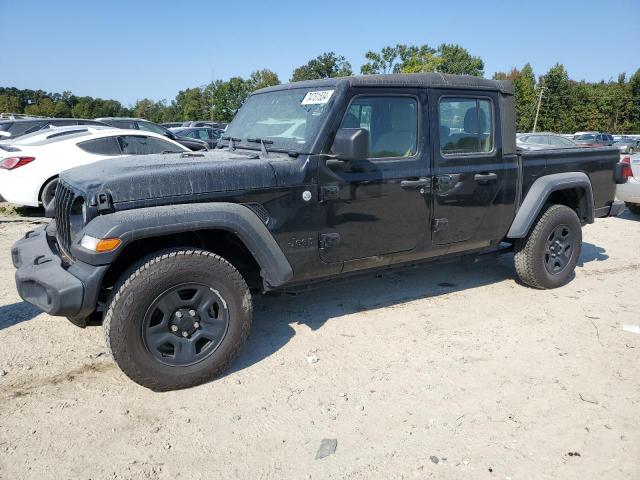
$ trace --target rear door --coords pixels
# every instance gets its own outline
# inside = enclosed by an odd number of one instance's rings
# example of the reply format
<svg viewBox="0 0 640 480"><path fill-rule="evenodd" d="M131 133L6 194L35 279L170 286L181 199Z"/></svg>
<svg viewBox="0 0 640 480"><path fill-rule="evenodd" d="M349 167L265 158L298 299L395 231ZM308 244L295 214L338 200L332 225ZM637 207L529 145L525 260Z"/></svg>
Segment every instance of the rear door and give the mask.
<svg viewBox="0 0 640 480"><path fill-rule="evenodd" d="M436 120L433 124L432 130L434 165L433 192L434 197L432 235L434 245L460 244L469 248L480 247L504 234L504 225L508 223L507 216L512 214L512 205L506 205L505 193L516 184L517 165L513 159L506 161L503 157L501 146L500 117L498 94L494 92L475 92L435 90L430 93L431 118Z"/></svg>

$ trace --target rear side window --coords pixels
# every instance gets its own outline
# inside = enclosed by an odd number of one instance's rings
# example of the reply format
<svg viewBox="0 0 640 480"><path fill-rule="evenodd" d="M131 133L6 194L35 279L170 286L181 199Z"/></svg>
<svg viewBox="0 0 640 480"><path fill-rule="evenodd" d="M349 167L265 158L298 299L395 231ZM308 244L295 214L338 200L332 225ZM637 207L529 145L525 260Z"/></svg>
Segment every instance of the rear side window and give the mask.
<svg viewBox="0 0 640 480"><path fill-rule="evenodd" d="M136 136L120 136L118 140L123 155L137 155L154 154L166 152L182 152L183 150L169 142L152 137Z"/></svg>
<svg viewBox="0 0 640 480"><path fill-rule="evenodd" d="M80 149L86 152L98 155L112 156L121 154L120 148L116 137L105 137L82 142L77 145Z"/></svg>
<svg viewBox="0 0 640 480"><path fill-rule="evenodd" d="M79 124L79 122L75 120L50 120L48 125L57 126L55 127L62 126L74 126Z"/></svg>
<svg viewBox="0 0 640 480"><path fill-rule="evenodd" d="M354 99L349 107L341 124L341 128L362 128L369 131L369 158L411 157L417 153L418 105L415 98L398 96L393 97L373 96L361 96Z"/></svg>
<svg viewBox="0 0 640 480"><path fill-rule="evenodd" d="M196 138L196 134L195 130L187 130L185 131L181 131L177 132L177 135L182 137L195 138Z"/></svg>
<svg viewBox="0 0 640 480"><path fill-rule="evenodd" d="M462 98L443 98L440 102L439 108L440 150L445 155L483 153L492 152L494 143L493 135L494 130L493 109L491 100L486 99ZM529 142L534 143L530 138Z"/></svg>
<svg viewBox="0 0 640 480"><path fill-rule="evenodd" d="M128 129L136 129L136 125L133 121L121 120L109 120L104 123L106 123L117 128Z"/></svg>

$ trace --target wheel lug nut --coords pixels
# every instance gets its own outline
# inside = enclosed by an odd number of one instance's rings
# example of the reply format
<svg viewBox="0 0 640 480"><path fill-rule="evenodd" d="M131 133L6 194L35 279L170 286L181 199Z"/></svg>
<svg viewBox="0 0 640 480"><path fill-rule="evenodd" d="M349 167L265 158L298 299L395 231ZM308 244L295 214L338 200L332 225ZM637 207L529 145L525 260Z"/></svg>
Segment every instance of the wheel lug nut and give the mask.
<svg viewBox="0 0 640 480"><path fill-rule="evenodd" d="M193 325L194 328L199 328L200 325L199 322L194 322Z"/></svg>
<svg viewBox="0 0 640 480"><path fill-rule="evenodd" d="M191 309L193 310L189 310L190 317L191 315L193 318L196 314L195 310Z"/></svg>
<svg viewBox="0 0 640 480"><path fill-rule="evenodd" d="M183 315L181 311L177 311L175 315L178 318L182 318Z"/></svg>
<svg viewBox="0 0 640 480"><path fill-rule="evenodd" d="M188 332L187 331L183 331L182 334L183 337L187 337L188 336Z"/></svg>
<svg viewBox="0 0 640 480"><path fill-rule="evenodd" d="M176 325L171 325L171 327L170 327L172 332L176 332L178 330L178 326Z"/></svg>

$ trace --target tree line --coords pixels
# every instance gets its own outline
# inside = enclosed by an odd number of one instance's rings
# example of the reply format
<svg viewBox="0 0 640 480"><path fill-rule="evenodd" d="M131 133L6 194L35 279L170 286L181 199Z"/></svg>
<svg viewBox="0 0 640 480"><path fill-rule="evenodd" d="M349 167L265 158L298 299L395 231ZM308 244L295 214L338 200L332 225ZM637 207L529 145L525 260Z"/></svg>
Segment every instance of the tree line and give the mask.
<svg viewBox="0 0 640 480"><path fill-rule="evenodd" d="M528 63L519 69L515 68L508 72L495 72L492 78L512 80L514 87L518 131L532 131L537 109L540 105L537 130L567 133L584 130L595 130L616 133L640 133L640 67L630 76L620 73L615 80L592 82L572 80L562 64L556 64L547 72L537 77ZM180 90L174 99L156 101L145 98L128 107L116 100L76 96L70 92L52 93L41 90L22 90L11 87L0 87L0 111L54 117L94 118L112 116L132 116L144 118L158 123L199 119L209 119L229 122L250 93L260 88L280 84L277 74L267 68L253 72L248 78L234 77L226 81L216 80L206 85ZM484 60L472 55L460 45L442 44L438 46L398 44L365 53L366 61L359 70L363 74L408 73L431 72L484 76ZM294 69L290 81L299 81L353 75L352 65L344 56L328 51Z"/></svg>

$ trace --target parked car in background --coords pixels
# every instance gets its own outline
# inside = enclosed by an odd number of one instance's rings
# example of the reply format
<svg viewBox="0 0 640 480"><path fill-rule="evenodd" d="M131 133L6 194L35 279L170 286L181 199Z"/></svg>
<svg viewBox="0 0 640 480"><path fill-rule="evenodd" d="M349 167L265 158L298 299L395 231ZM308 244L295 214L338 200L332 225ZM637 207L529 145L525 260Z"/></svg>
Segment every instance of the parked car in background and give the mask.
<svg viewBox="0 0 640 480"><path fill-rule="evenodd" d="M535 133L531 133L521 134L517 136L517 146L520 148L534 150L577 147L573 141L568 139L563 136L552 133L542 132L537 132Z"/></svg>
<svg viewBox="0 0 640 480"><path fill-rule="evenodd" d="M228 124L224 122L208 121L188 121L181 124L184 127L207 127L225 129Z"/></svg>
<svg viewBox="0 0 640 480"><path fill-rule="evenodd" d="M616 186L616 196L619 200L624 201L628 209L635 215L640 215L640 155L636 155L632 157L628 156L624 157L621 162L624 165L628 165L626 172L627 182Z"/></svg>
<svg viewBox="0 0 640 480"><path fill-rule="evenodd" d="M181 127L172 129L172 132L179 138L193 138L203 140L208 143L208 148L211 149L216 147L219 139L224 132L224 130L210 127Z"/></svg>
<svg viewBox="0 0 640 480"><path fill-rule="evenodd" d="M573 139L577 146L584 147L593 147L612 146L614 142L613 136L611 134L603 133L586 133L575 135Z"/></svg>
<svg viewBox="0 0 640 480"><path fill-rule="evenodd" d="M165 122L167 123L163 123L159 124L159 125L168 129L182 127L184 122Z"/></svg>
<svg viewBox="0 0 640 480"><path fill-rule="evenodd" d="M186 138L177 138L173 132L162 126L146 120L138 118L116 117L105 117L97 119L98 120L114 127L128 129L141 130L158 134L166 137L183 145L193 151L197 151L208 150L208 146L207 142L198 139Z"/></svg>
<svg viewBox="0 0 640 480"><path fill-rule="evenodd" d="M0 142L0 195L6 201L17 205L36 206L42 205L46 208L54 197L59 175L62 171L74 167L89 164L97 161L127 155L139 155L184 152L190 152L187 148L160 134L135 130L126 130L105 126L70 126L29 134L10 142Z"/></svg>
<svg viewBox="0 0 640 480"><path fill-rule="evenodd" d="M10 138L14 139L30 133L49 128L64 126L91 125L106 126L105 123L95 120L67 118L27 118L23 119L14 119L0 120L0 130L10 135L0 135L0 140Z"/></svg>
<svg viewBox="0 0 640 480"><path fill-rule="evenodd" d="M614 142L614 146L617 146L622 154L633 154L636 152L640 151L640 140L627 136L622 136Z"/></svg>

